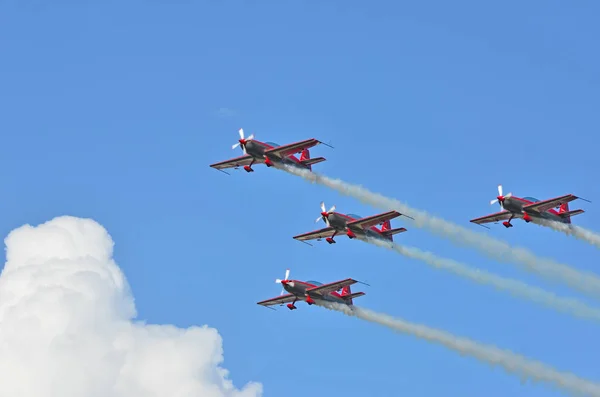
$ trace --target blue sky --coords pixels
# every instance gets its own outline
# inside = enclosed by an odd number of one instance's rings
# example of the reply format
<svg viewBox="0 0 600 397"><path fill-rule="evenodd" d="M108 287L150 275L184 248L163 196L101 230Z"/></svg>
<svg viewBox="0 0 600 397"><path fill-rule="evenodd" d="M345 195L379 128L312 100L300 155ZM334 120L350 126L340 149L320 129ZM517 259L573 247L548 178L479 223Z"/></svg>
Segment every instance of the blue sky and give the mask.
<svg viewBox="0 0 600 397"><path fill-rule="evenodd" d="M0 4L2 187L0 234L26 223L36 224L64 214L94 218L109 231L116 243L115 256L131 285L141 321L181 325L208 324L217 328L224 339L225 366L238 387L253 379L264 383L266 396L340 395L357 396L435 395L550 396L559 394L542 385L522 386L517 378L441 348L366 322L301 304L296 312L263 310L255 302L277 295L281 289L274 282L289 266L293 278L329 281L350 277L368 282L361 305L504 347L597 381L597 326L432 269L375 246L340 238L337 245L317 244L312 248L291 239L296 234L314 229L320 200L342 211L368 216L378 210L275 170L258 167L253 175L240 172L227 177L207 165L240 154L230 149L241 126L261 140L285 143L311 137L333 143L335 150L320 146L311 151L328 159L314 170L359 184L464 225L473 218L498 209L489 205L499 183L516 195L543 198L572 192L595 203L576 202L587 212L574 220L590 230L600 223L597 150L600 60L597 50L599 4L588 2L567 5L557 1L484 3L472 1L437 2L279 1L55 1L11 1ZM598 252L590 246L553 231L515 221L515 228L494 227L485 232L584 270L597 271ZM566 294L574 293L414 228L399 219L392 224L409 228L397 241Z"/></svg>

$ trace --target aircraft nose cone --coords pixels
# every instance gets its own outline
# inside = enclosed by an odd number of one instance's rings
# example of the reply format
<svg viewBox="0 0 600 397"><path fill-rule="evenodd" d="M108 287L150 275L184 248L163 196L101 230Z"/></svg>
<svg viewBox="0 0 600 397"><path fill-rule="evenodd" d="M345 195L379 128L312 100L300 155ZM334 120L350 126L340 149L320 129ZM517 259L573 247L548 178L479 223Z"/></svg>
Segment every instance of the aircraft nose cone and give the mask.
<svg viewBox="0 0 600 397"><path fill-rule="evenodd" d="M502 196L497 196L497 199L502 202L504 201L504 197Z"/></svg>
<svg viewBox="0 0 600 397"><path fill-rule="evenodd" d="M329 213L325 212L323 212L320 214L324 217L328 217L329 215Z"/></svg>

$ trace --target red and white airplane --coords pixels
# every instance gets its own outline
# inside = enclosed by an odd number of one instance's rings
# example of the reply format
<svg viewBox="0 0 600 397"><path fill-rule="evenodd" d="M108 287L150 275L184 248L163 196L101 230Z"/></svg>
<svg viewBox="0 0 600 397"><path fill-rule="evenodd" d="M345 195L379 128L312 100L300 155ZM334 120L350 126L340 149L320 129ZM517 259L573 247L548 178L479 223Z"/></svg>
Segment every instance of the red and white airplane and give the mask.
<svg viewBox="0 0 600 397"><path fill-rule="evenodd" d="M502 185L498 185L498 196L489 203L493 205L498 202L502 211L471 220L470 222L481 225L487 223L503 221L503 225L507 228L514 226L510 223L513 218L520 218L528 223L535 219L541 219L563 223L567 224L571 224L571 217L585 212L580 209L570 211L568 203L574 200L579 199L589 202L591 201L569 194L542 201L532 197L526 197L522 198L514 196L510 193L503 195Z"/></svg>
<svg viewBox="0 0 600 397"><path fill-rule="evenodd" d="M243 129L239 129L240 138L237 143L232 146L232 150L239 146L245 155L239 157L212 164L209 166L224 172L223 169L232 168L236 169L241 166L248 172L253 172L252 164L264 164L268 167L284 164L310 170L312 170L312 165L327 160L323 157L311 158L309 148L313 147L319 144L324 144L331 147L331 146L313 138L299 142L294 143L281 146L272 142L262 142L254 139L253 134L245 138ZM294 155L301 152L300 159Z"/></svg>
<svg viewBox="0 0 600 397"><path fill-rule="evenodd" d="M283 288L280 296L259 302L256 304L268 307L275 305L282 305L287 303L287 307L291 310L297 309L295 304L298 300L305 301L308 305L312 305L321 301L326 302L331 302L353 306L353 298L365 295L364 291L352 293L350 286L360 281L351 279L347 279L326 284L315 281L311 281L289 280L290 269L287 269L284 280L276 279L275 282L282 284ZM284 294L285 290L289 293Z"/></svg>
<svg viewBox="0 0 600 397"><path fill-rule="evenodd" d="M327 242L331 244L335 243L334 237L339 233L346 234L350 239L357 238L364 241L368 238L376 238L383 239L387 241L393 241L392 235L408 231L404 227L392 229L390 220L399 216L404 215L396 211L391 211L363 218L357 215L351 214L346 215L341 213L335 212L335 205L330 208L329 211L325 211L325 204L321 201L321 215L315 221L323 220L328 227L295 236L293 238L300 241L304 241L316 239L319 241L325 237ZM377 223L381 225L381 229L376 227Z"/></svg>

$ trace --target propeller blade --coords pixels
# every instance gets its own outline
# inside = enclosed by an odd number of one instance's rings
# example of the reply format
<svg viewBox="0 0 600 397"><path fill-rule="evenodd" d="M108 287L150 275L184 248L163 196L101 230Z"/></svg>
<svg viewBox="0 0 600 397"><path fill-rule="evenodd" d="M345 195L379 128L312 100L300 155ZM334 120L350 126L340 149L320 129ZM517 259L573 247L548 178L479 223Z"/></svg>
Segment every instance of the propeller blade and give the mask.
<svg viewBox="0 0 600 397"><path fill-rule="evenodd" d="M247 139L246 137L246 141L252 140L254 137L254 136L252 133Z"/></svg>
<svg viewBox="0 0 600 397"><path fill-rule="evenodd" d="M286 280L288 280L289 279L290 269L286 269L285 281Z"/></svg>
<svg viewBox="0 0 600 397"><path fill-rule="evenodd" d="M504 196L506 198L510 198L512 195L512 193L509 193Z"/></svg>
<svg viewBox="0 0 600 397"><path fill-rule="evenodd" d="M239 131L240 139L242 139L243 141L244 137L244 132L242 128L240 128Z"/></svg>
<svg viewBox="0 0 600 397"><path fill-rule="evenodd" d="M492 205L499 201L498 199L493 199L495 200L491 200L490 203Z"/></svg>
<svg viewBox="0 0 600 397"><path fill-rule="evenodd" d="M503 196L502 191L503 191L502 186L503 185L498 185L498 190L499 196Z"/></svg>
<svg viewBox="0 0 600 397"><path fill-rule="evenodd" d="M316 219L315 223L317 223L322 219L324 218L321 216L320 216Z"/></svg>
<svg viewBox="0 0 600 397"><path fill-rule="evenodd" d="M281 279L277 279L276 278L275 283L281 283L282 280Z"/></svg>
<svg viewBox="0 0 600 397"><path fill-rule="evenodd" d="M334 204L329 210L328 213L331 213L335 211L336 207Z"/></svg>
<svg viewBox="0 0 600 397"><path fill-rule="evenodd" d="M325 213L325 206L324 202L322 202L320 203L320 207L323 213L324 211Z"/></svg>
<svg viewBox="0 0 600 397"><path fill-rule="evenodd" d="M240 145L239 141L237 144L236 142L233 146L232 144L232 149L234 149Z"/></svg>

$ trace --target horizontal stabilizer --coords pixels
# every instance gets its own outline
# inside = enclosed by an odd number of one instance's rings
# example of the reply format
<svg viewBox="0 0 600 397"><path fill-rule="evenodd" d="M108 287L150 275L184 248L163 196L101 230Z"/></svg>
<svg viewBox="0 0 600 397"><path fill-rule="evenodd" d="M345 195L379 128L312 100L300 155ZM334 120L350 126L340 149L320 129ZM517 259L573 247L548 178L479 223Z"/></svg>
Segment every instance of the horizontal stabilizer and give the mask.
<svg viewBox="0 0 600 397"><path fill-rule="evenodd" d="M347 295L340 296L345 300L347 300L347 301L357 297L365 295L365 293L363 292L357 292Z"/></svg>
<svg viewBox="0 0 600 397"><path fill-rule="evenodd" d="M401 228L397 228L383 231L383 232L380 233L384 236L389 236L404 232L408 231L407 230L406 228L402 227Z"/></svg>
<svg viewBox="0 0 600 397"><path fill-rule="evenodd" d="M559 213L559 215L561 218L565 218L580 214L585 212L584 210L578 209L576 210L574 210L566 212Z"/></svg>
<svg viewBox="0 0 600 397"><path fill-rule="evenodd" d="M318 158L313 158L302 160L300 162L301 164L306 165L311 165L325 161L327 160L323 157L316 157Z"/></svg>

